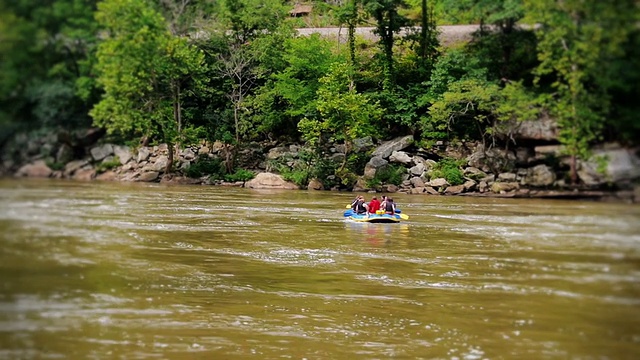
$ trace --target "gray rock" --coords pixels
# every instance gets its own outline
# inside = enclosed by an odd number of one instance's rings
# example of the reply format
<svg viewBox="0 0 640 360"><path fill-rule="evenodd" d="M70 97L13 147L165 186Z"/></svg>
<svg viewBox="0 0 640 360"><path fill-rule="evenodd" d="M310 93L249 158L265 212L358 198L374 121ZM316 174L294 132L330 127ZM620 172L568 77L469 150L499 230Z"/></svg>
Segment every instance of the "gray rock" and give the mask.
<svg viewBox="0 0 640 360"><path fill-rule="evenodd" d="M366 165L364 171L364 176L366 179L370 179L374 178L377 172L378 171L383 168L389 165L388 161L379 156L373 156Z"/></svg>
<svg viewBox="0 0 640 360"><path fill-rule="evenodd" d="M423 187L425 186L424 180L423 182L422 178L415 176L417 177L413 177L410 179L410 183L414 188Z"/></svg>
<svg viewBox="0 0 640 360"><path fill-rule="evenodd" d="M515 182L494 182L491 186L491 191L495 193L504 193L514 191L519 189L519 184Z"/></svg>
<svg viewBox="0 0 640 360"><path fill-rule="evenodd" d="M160 155L152 165L151 167L152 171L164 172L165 169L168 163L168 157L164 155Z"/></svg>
<svg viewBox="0 0 640 360"><path fill-rule="evenodd" d="M372 139L369 135L367 137L355 139L353 142L353 151L356 153L364 152L368 151L373 148L374 144Z"/></svg>
<svg viewBox="0 0 640 360"><path fill-rule="evenodd" d="M412 159L406 152L402 151L393 151L389 158L390 163L391 162L404 164L408 164L412 162Z"/></svg>
<svg viewBox="0 0 640 360"><path fill-rule="evenodd" d="M500 173L498 176L498 181L505 182L512 182L516 180L517 176L515 173Z"/></svg>
<svg viewBox="0 0 640 360"><path fill-rule="evenodd" d="M266 156L267 160L273 160L278 159L284 157L290 153L289 149L286 147L277 147L270 149Z"/></svg>
<svg viewBox="0 0 640 360"><path fill-rule="evenodd" d="M148 160L151 154L150 150L146 147L142 147L138 149L138 150L137 162L139 163Z"/></svg>
<svg viewBox="0 0 640 360"><path fill-rule="evenodd" d="M151 171L149 172L145 172L141 174L140 175L137 179L138 181L145 182L152 182L157 180L159 176L159 172Z"/></svg>
<svg viewBox="0 0 640 360"><path fill-rule="evenodd" d="M18 170L15 174L16 177L41 177L46 178L51 176L53 172L46 164L43 160L38 160L33 163L27 164L18 169Z"/></svg>
<svg viewBox="0 0 640 360"><path fill-rule="evenodd" d="M444 194L452 195L456 195L464 192L465 189L464 185L457 185L455 186L450 186L445 189Z"/></svg>
<svg viewBox="0 0 640 360"><path fill-rule="evenodd" d="M440 193L435 189L432 187L429 186L425 187L425 192L432 195L440 195Z"/></svg>
<svg viewBox="0 0 640 360"><path fill-rule="evenodd" d="M527 170L528 171L525 180L524 180L526 185L535 186L549 186L553 184L556 179L556 175L548 165L541 164Z"/></svg>
<svg viewBox="0 0 640 360"><path fill-rule="evenodd" d="M436 178L438 179L434 179L425 184L426 186L435 187L442 187L451 185L447 182L447 180L443 178Z"/></svg>
<svg viewBox="0 0 640 360"><path fill-rule="evenodd" d="M298 186L290 182L284 180L280 175L272 173L258 173L254 179L247 181L244 185L244 187L254 189L283 189L292 190L299 189Z"/></svg>
<svg viewBox="0 0 640 360"><path fill-rule="evenodd" d="M77 161L72 161L66 164L63 171L65 177L71 177L75 171L79 169L88 164L88 160L75 160Z"/></svg>
<svg viewBox="0 0 640 360"><path fill-rule="evenodd" d="M105 144L100 146L94 147L90 150L90 153L94 161L100 161L104 159L106 157L114 154L113 150L114 152L113 145L109 144Z"/></svg>
<svg viewBox="0 0 640 360"><path fill-rule="evenodd" d="M75 180L84 181L88 181L93 180L96 176L96 170L92 168L83 168L78 170L74 173L72 178Z"/></svg>
<svg viewBox="0 0 640 360"><path fill-rule="evenodd" d="M409 169L409 174L415 176L421 176L424 174L425 170L425 166L423 163L419 163Z"/></svg>
<svg viewBox="0 0 640 360"><path fill-rule="evenodd" d="M376 157L380 157L384 159L388 158L395 151L399 151L404 149L410 146L414 141L413 135L407 135L409 136L400 137L386 142L377 147L373 152L372 156Z"/></svg>
<svg viewBox="0 0 640 360"><path fill-rule="evenodd" d="M465 191L472 191L475 189L477 184L476 181L471 180L467 180L463 185Z"/></svg>
<svg viewBox="0 0 640 360"><path fill-rule="evenodd" d="M311 179L307 187L310 190L323 190L324 188L324 186L322 182L318 179Z"/></svg>
<svg viewBox="0 0 640 360"><path fill-rule="evenodd" d="M132 159L133 155L130 150L131 149L127 146L122 146L118 145L113 147L113 153L118 157L121 164L123 165L127 163Z"/></svg>

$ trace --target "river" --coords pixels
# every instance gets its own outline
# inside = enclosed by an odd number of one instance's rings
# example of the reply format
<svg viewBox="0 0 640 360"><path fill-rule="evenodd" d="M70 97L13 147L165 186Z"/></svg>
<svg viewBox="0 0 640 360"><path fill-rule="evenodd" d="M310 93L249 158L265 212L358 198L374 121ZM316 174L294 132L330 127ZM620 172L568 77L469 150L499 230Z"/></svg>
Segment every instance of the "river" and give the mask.
<svg viewBox="0 0 640 360"><path fill-rule="evenodd" d="M396 201L409 219L398 224L364 224L345 221L342 214L353 193L291 191L265 191L207 186L166 186L155 184L3 179L0 188L0 359L570 359L638 359L640 355L640 206L575 201L394 195Z"/></svg>

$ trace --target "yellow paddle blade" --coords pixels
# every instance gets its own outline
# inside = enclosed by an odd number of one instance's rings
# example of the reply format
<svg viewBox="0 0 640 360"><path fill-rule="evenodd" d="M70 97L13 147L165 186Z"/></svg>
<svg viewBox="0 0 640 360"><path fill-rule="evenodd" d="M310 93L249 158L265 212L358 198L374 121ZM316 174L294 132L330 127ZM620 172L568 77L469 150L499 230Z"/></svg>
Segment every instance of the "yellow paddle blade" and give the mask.
<svg viewBox="0 0 640 360"><path fill-rule="evenodd" d="M401 213L402 214L399 214L401 219L408 220L409 218L409 216L405 214Z"/></svg>
<svg viewBox="0 0 640 360"><path fill-rule="evenodd" d="M351 205L345 205L347 206L344 208L349 209L351 208Z"/></svg>

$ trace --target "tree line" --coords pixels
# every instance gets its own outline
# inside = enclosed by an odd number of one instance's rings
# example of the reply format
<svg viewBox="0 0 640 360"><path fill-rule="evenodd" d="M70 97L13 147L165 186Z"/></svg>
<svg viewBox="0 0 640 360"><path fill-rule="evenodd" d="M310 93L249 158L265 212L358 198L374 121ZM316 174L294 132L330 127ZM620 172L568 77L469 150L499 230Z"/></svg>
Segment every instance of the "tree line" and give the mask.
<svg viewBox="0 0 640 360"><path fill-rule="evenodd" d="M604 140L634 143L640 134L638 110L640 95L640 41L638 4L633 0L604 1L556 0L368 0L314 1L315 10L323 15L327 24L344 27L348 33L346 43L318 36L298 37L295 29L302 21L288 15L293 5L283 0L64 0L5 0L0 5L0 125L5 133L12 129L103 127L114 141L129 142L144 140L170 144L168 171L172 168L173 150L202 139L222 142L227 150L226 171L234 172L236 152L254 140L304 141L311 151L314 166L319 167L323 147L330 143L343 143L348 156L330 172L346 182L356 170L358 159L351 152L354 139L369 135L382 139L411 133L424 147L438 141L480 140L494 147L509 141L496 135L508 121L536 120L545 112L558 122L560 142L573 161L571 175L575 182L575 158L588 157L590 145ZM444 48L438 42L438 25L446 20L481 24L471 41ZM373 42L355 36L357 26L373 26L378 39Z"/></svg>

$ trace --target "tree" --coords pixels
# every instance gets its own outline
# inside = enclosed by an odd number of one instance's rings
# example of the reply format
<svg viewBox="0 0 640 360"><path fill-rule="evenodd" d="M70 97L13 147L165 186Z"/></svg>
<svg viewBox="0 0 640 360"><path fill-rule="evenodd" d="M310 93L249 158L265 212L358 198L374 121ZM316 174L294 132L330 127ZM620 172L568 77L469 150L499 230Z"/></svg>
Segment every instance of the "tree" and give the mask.
<svg viewBox="0 0 640 360"><path fill-rule="evenodd" d="M87 125L90 121L86 113L89 105L84 101L92 101L90 96L82 98L77 94L81 91L78 81L89 76L90 68L83 65L91 56L95 43L96 26L93 17L96 1L66 0L55 1L46 7L42 6L42 1L32 0L0 1L0 94L0 120L39 126L61 127L74 127Z"/></svg>
<svg viewBox="0 0 640 360"><path fill-rule="evenodd" d="M300 121L298 127L306 140L313 146L319 146L323 138L328 135L333 136L333 140L344 141L346 155L340 170L344 170L347 163L347 158L353 147L353 141L357 138L373 134L373 128L372 123L379 119L382 113L378 103L372 103L366 95L357 92L351 84L351 68L349 63L334 63L328 74L320 80L321 85L317 92L317 108L320 114L320 119L310 119L306 118Z"/></svg>
<svg viewBox="0 0 640 360"><path fill-rule="evenodd" d="M542 24L537 34L539 38L538 53L540 64L535 71L538 84L550 78L553 92L544 95L560 129L559 138L570 158L570 176L572 184L577 184L577 157L585 158L589 156L589 147L592 142L601 139L605 116L609 113L611 100L609 91L614 80L607 66L612 60L624 56L623 46L629 38L637 12L637 6L633 0L626 0L615 2L594 2L575 0L567 0L560 2L552 0L537 1L529 0L526 2L532 21Z"/></svg>
<svg viewBox="0 0 640 360"><path fill-rule="evenodd" d="M251 105L254 112L254 121L258 131L270 137L274 135L287 135L296 139L299 135L297 128L298 123L303 117L317 118L316 95L320 85L319 80L328 73L331 64L339 58L331 52L331 43L317 34L311 36L291 38L285 41L285 50L281 57L286 65L283 69L272 74L267 82L257 90Z"/></svg>
<svg viewBox="0 0 640 360"><path fill-rule="evenodd" d="M205 80L202 76L204 58L202 53L187 43L185 39L172 37L161 15L146 2L134 0L107 0L99 4L96 20L108 30L107 38L100 44L97 55L98 61L96 67L99 74L98 83L104 87L104 94L101 100L90 112L96 125L105 127L109 133L118 132L127 135L135 134L149 136L158 136L168 144L169 160L165 171L170 173L173 163L173 145L179 146L180 142L188 139L195 129L186 127L182 103L185 96L193 92L197 92Z"/></svg>
<svg viewBox="0 0 640 360"><path fill-rule="evenodd" d="M366 11L376 20L376 29L375 31L380 38L380 42L383 52L383 70L384 76L383 89L391 89L395 84L393 49L394 45L394 33L398 32L402 27L408 24L408 19L398 13L399 8L405 6L405 0L362 0Z"/></svg>

